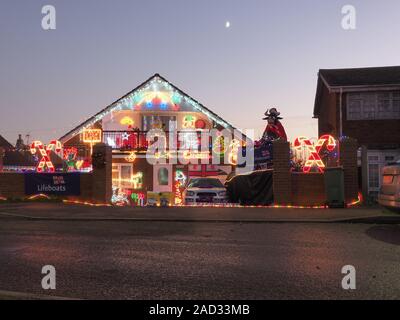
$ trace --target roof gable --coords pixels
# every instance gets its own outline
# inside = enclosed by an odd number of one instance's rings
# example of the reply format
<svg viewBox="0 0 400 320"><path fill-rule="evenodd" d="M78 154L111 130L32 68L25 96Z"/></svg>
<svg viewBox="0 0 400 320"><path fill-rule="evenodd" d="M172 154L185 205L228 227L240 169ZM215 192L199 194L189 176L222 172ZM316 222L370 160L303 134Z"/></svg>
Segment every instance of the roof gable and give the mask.
<svg viewBox="0 0 400 320"><path fill-rule="evenodd" d="M320 112L321 104L321 98L325 87L330 92L328 93L337 92L376 90L400 90L400 66L390 66L386 67L353 68L343 69L319 69L317 87L314 105L314 117L318 117Z"/></svg>
<svg viewBox="0 0 400 320"><path fill-rule="evenodd" d="M167 80L158 74L156 74L119 99L112 103L96 114L60 138L61 142L66 142L78 134L80 134L83 130L92 126L99 121L112 112L123 110L140 110L140 108L147 108L149 101L156 98L161 100L157 107L161 110L165 107L171 106L173 110L179 103L179 109L174 110L184 110L201 112L221 126L228 129L236 129L223 119L187 94L172 84Z"/></svg>
<svg viewBox="0 0 400 320"><path fill-rule="evenodd" d="M4 138L0 135L0 148L8 149L12 149L14 148L13 145L12 145Z"/></svg>
<svg viewBox="0 0 400 320"><path fill-rule="evenodd" d="M362 68L340 69L321 69L318 74L323 78L330 87L366 86L385 86L400 85L400 66L393 66L391 67L380 67Z"/></svg>

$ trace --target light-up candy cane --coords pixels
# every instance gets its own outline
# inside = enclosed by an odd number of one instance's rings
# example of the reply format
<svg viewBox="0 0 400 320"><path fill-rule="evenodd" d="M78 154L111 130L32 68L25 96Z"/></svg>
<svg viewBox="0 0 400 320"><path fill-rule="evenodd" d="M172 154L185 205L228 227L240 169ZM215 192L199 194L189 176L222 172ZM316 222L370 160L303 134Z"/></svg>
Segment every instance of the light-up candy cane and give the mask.
<svg viewBox="0 0 400 320"><path fill-rule="evenodd" d="M303 173L309 173L313 165L317 166L319 171L322 172L325 167L325 165L322 160L319 154L324 144L327 143L327 150L330 151L334 150L336 146L336 141L332 136L328 135L322 135L319 139L315 147L312 142L308 138L304 137L299 137L295 139L294 144L294 148L297 150L301 150L302 145L305 145L310 153L310 155L305 164L303 168Z"/></svg>
<svg viewBox="0 0 400 320"><path fill-rule="evenodd" d="M56 140L52 140L45 148L44 144L40 141L36 141L32 142L30 150L32 155L36 154L37 149L42 157L37 167L37 172L41 173L43 172L45 167L47 166L49 172L54 172L55 170L54 166L50 158L50 154L52 150L53 151L57 153L61 151L62 149L62 144L60 141Z"/></svg>

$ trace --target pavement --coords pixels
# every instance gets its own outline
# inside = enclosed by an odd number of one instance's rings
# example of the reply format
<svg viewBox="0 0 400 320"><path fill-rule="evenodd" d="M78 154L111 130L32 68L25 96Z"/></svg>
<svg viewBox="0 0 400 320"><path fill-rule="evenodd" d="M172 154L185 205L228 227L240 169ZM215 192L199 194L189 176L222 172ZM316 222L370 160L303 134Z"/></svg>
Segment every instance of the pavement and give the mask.
<svg viewBox="0 0 400 320"><path fill-rule="evenodd" d="M185 222L189 221L200 222L252 222L256 223L271 222L284 222L333 223L343 222L362 223L381 223L386 224L391 223L400 224L400 214L392 212L381 207L354 207L346 209L329 209L311 208L297 209L292 208L254 207L250 208L246 207L167 207L163 208L159 207L95 207L83 205L60 203L33 203L12 203L0 204L0 219L15 218L35 220L102 221L125 221L129 220L140 221L166 221Z"/></svg>
<svg viewBox="0 0 400 320"><path fill-rule="evenodd" d="M400 299L400 226L340 223L266 223L143 221L91 221L31 220L15 218L0 219L0 295L4 299L169 299L231 299L236 300L259 299ZM56 290L45 291L41 287L43 265L53 265L56 269ZM356 290L344 290L341 285L344 275L340 272L345 264L356 267Z"/></svg>

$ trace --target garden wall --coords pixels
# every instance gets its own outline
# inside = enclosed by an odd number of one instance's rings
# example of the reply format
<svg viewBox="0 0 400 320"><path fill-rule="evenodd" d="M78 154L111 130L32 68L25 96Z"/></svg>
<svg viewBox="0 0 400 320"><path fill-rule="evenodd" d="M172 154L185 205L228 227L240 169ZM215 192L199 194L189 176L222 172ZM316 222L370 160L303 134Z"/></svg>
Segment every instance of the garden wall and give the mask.
<svg viewBox="0 0 400 320"><path fill-rule="evenodd" d="M274 142L274 167L273 180L274 200L275 204L280 205L313 206L325 205L327 201L326 196L323 173L305 173L291 172L290 161L290 147L289 142L279 140ZM350 138L345 138L340 141L340 157L339 162L344 172L344 187L346 204L358 199L357 152L357 141Z"/></svg>
<svg viewBox="0 0 400 320"><path fill-rule="evenodd" d="M100 144L93 147L93 169L92 173L80 173L80 196L67 196L62 198L65 199L79 201L88 201L94 203L101 203L103 204L111 202L112 188L112 166L112 153L111 148L103 144ZM25 173L14 173L0 172L0 196L5 198L18 199L23 199L27 198L25 191Z"/></svg>

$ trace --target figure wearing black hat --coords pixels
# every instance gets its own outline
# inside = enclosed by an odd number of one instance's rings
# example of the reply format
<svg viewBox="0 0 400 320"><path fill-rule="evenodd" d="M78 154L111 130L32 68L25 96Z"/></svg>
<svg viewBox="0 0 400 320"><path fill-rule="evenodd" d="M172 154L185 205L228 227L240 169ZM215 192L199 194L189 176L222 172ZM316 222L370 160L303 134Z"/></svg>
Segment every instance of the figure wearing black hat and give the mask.
<svg viewBox="0 0 400 320"><path fill-rule="evenodd" d="M268 141L280 139L287 141L287 136L285 130L283 126L279 120L283 120L280 116L280 112L278 112L276 108L271 108L265 112L265 116L267 116L262 120L267 120L268 122L267 126L264 132L261 140L270 140Z"/></svg>

